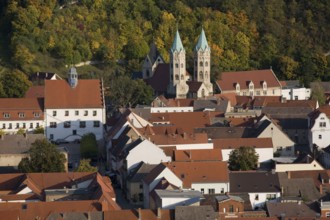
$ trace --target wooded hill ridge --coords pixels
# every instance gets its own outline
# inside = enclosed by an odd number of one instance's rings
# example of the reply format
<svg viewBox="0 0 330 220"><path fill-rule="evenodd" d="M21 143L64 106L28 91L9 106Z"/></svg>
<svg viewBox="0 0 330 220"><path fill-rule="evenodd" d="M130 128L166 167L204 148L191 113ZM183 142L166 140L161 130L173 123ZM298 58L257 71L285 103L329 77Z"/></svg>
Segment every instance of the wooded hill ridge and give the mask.
<svg viewBox="0 0 330 220"><path fill-rule="evenodd" d="M201 1L189 0L136 0L132 1L114 0L78 0L74 1L66 0L1 0L0 5L0 74L2 69L19 69L27 74L38 71L58 71L68 65L91 60L97 60L108 66L120 65L124 66L123 72L129 73L141 70L141 62L148 52L150 43L154 41L165 60L169 59L169 52L177 27L180 32L181 38L186 51L188 71L192 72L193 50L203 26L212 52L212 78L224 71L229 71L272 68L280 79L298 79L306 85L315 80L330 80L330 74L330 0L253 0L246 1L232 0L205 0Z"/></svg>

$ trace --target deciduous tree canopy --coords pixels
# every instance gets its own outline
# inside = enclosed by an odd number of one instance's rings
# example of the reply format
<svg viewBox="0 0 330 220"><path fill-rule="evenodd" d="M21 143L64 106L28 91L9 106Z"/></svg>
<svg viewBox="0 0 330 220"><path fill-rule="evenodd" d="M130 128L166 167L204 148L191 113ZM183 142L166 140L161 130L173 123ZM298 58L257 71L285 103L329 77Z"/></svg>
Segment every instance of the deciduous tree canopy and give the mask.
<svg viewBox="0 0 330 220"><path fill-rule="evenodd" d="M18 168L20 172L26 173L33 172L64 172L65 168L64 164L66 160L64 154L60 153L56 147L56 146L52 144L45 139L36 140L32 145L29 151L29 157L23 158L19 164Z"/></svg>
<svg viewBox="0 0 330 220"><path fill-rule="evenodd" d="M256 152L254 148L250 147L245 147L243 146L239 148L232 151L230 154L228 164L229 162L229 169L232 170L236 171L239 170L253 170L257 168L259 155Z"/></svg>

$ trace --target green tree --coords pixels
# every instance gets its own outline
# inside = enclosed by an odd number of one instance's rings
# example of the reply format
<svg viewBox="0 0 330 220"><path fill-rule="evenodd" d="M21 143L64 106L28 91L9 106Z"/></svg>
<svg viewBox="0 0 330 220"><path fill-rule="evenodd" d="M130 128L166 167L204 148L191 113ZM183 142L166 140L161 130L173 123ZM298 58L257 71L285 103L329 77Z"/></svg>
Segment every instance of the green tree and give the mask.
<svg viewBox="0 0 330 220"><path fill-rule="evenodd" d="M18 166L19 171L24 173L33 172L64 172L65 168L64 164L66 160L64 154L59 152L55 145L51 144L47 139L37 139L32 145L29 151L29 157L23 158Z"/></svg>
<svg viewBox="0 0 330 220"><path fill-rule="evenodd" d="M153 91L151 87L147 85L146 84L143 80L133 80L127 76L120 76L110 81L110 100L112 101L112 105L116 108L123 107L133 107L138 104L150 104L153 98ZM126 95L121 95L124 94Z"/></svg>
<svg viewBox="0 0 330 220"><path fill-rule="evenodd" d="M97 171L97 167L91 166L90 162L92 161L89 159L84 159L80 160L80 161L79 165L75 171L76 172L95 172Z"/></svg>
<svg viewBox="0 0 330 220"><path fill-rule="evenodd" d="M19 98L24 96L26 91L27 91L32 84L24 73L18 70L14 70L13 72L5 72L0 79L2 83L4 94L5 92L5 97L10 98Z"/></svg>
<svg viewBox="0 0 330 220"><path fill-rule="evenodd" d="M93 159L97 158L98 152L98 145L97 143L95 134L91 133L90 133L83 135L83 137L81 139L80 150L81 158L88 159Z"/></svg>
<svg viewBox="0 0 330 220"><path fill-rule="evenodd" d="M232 151L229 156L229 162L228 160L229 165L229 169L234 171L241 170L254 170L257 168L259 155L258 155L253 147L245 147L243 146L239 148Z"/></svg>
<svg viewBox="0 0 330 220"><path fill-rule="evenodd" d="M44 134L45 132L43 127L41 126L40 126L34 130L33 133L36 134Z"/></svg>
<svg viewBox="0 0 330 220"><path fill-rule="evenodd" d="M325 104L326 103L326 99L325 92L322 86L318 84L314 83L313 83L311 87L312 92L311 97L312 101L313 100L319 101L318 102L320 106Z"/></svg>

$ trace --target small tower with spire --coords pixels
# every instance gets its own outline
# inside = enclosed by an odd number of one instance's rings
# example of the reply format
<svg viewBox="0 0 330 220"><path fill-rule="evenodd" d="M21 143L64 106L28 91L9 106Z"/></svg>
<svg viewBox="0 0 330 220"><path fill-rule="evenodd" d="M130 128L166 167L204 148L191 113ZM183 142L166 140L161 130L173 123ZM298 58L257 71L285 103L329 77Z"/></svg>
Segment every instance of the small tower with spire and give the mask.
<svg viewBox="0 0 330 220"><path fill-rule="evenodd" d="M182 43L179 33L177 29L175 36L174 41L170 50L170 84L168 88L168 93L172 95L176 95L176 98L186 98L189 88L187 84L186 83L186 57L185 50Z"/></svg>
<svg viewBox="0 0 330 220"><path fill-rule="evenodd" d="M71 67L69 70L68 75L68 82L71 88L75 88L78 84L78 74L75 67Z"/></svg>
<svg viewBox="0 0 330 220"><path fill-rule="evenodd" d="M211 51L206 38L205 33L203 27L197 43L195 47L194 54L194 81L196 81L204 83L209 92L208 96L213 94L213 86L211 82L210 77Z"/></svg>

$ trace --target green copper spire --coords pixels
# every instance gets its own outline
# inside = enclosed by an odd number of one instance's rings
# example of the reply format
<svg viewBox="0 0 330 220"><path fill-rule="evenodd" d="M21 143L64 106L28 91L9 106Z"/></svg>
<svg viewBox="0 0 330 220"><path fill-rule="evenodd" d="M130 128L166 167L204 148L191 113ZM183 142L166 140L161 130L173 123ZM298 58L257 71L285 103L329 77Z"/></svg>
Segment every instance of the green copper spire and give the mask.
<svg viewBox="0 0 330 220"><path fill-rule="evenodd" d="M177 29L175 36L174 41L171 48L171 52L175 52L175 51L179 52L180 51L184 51L183 45L178 31Z"/></svg>
<svg viewBox="0 0 330 220"><path fill-rule="evenodd" d="M204 50L202 51L208 50L210 49L208 45L204 30L203 27L196 46L195 48L195 51Z"/></svg>

